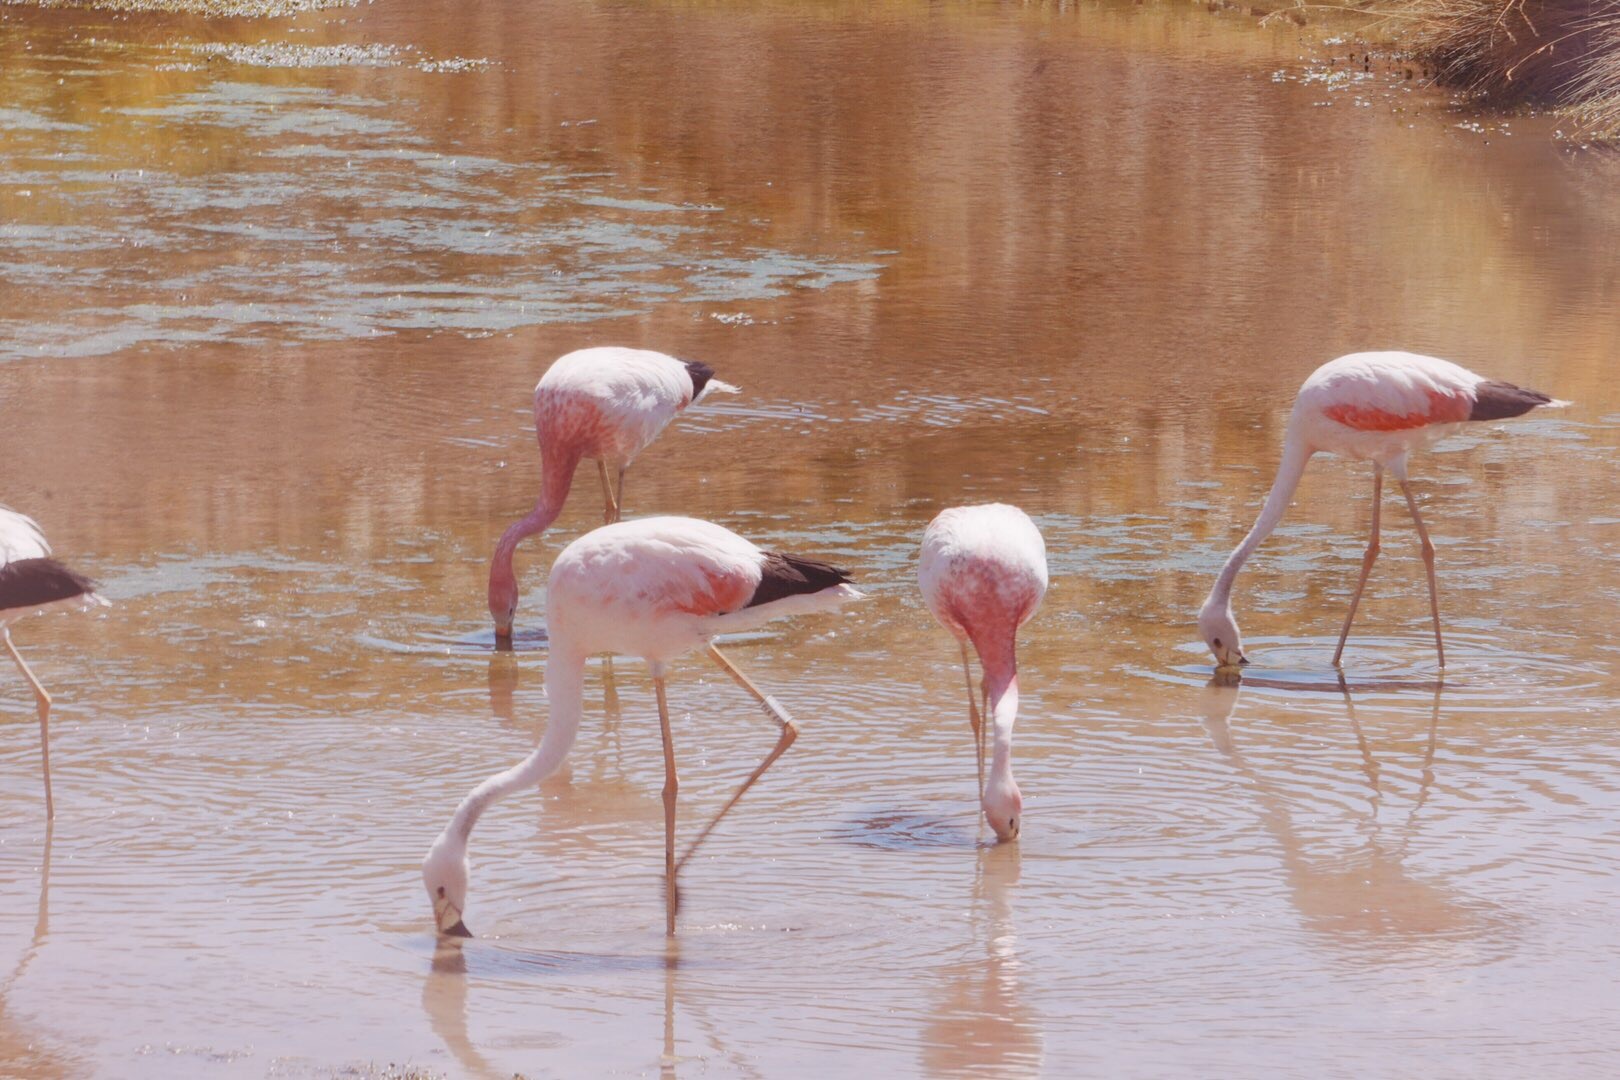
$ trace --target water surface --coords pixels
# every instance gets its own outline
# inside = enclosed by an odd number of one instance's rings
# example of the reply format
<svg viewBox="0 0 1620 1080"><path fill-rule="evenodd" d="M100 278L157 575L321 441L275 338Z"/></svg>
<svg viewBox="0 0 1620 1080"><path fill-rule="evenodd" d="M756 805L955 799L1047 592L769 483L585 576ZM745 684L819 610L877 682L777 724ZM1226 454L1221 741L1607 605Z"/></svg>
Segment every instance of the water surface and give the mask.
<svg viewBox="0 0 1620 1080"><path fill-rule="evenodd" d="M132 1077L330 1076L408 1064L431 1075L938 1075L1607 1076L1618 1067L1616 809L1620 807L1620 515L1611 504L1620 404L1611 376L1620 203L1607 162L1571 154L1534 121L1481 122L1394 73L1302 58L1296 30L1172 7L425 2L344 7L262 22L0 7L0 444L5 500L38 516L65 557L100 579L116 605L101 617L31 620L15 636L55 695L56 826L44 828L31 700L8 674L0 717L0 1058L8 1075ZM560 546L601 519L587 475L553 533L521 550L520 652L491 655L482 586L492 542L537 493L527 391L552 357L608 341L703 358L747 392L683 417L629 474L629 511L688 513L850 566L872 597L842 617L805 619L735 643L731 654L799 716L805 735L688 868L678 939L662 935L660 753L651 686L636 661L591 668L584 725L568 773L490 813L473 840L472 942L437 946L416 865L467 788L524 754L543 726L543 570ZM1256 663L1241 687L1213 685L1191 614L1268 488L1292 391L1318 362L1368 346L1425 350L1577 402L1550 417L1470 429L1413 469L1437 544L1451 668L1435 671L1420 560L1398 500L1341 683L1328 663L1369 520L1366 471L1326 460L1312 467L1287 521L1240 579L1238 606ZM991 498L1025 506L1047 536L1053 589L1024 635L1016 767L1027 805L1021 842L997 847L975 819L973 762L955 648L913 589L916 540L940 507ZM710 815L775 737L727 678L692 657L671 681L686 829Z"/></svg>

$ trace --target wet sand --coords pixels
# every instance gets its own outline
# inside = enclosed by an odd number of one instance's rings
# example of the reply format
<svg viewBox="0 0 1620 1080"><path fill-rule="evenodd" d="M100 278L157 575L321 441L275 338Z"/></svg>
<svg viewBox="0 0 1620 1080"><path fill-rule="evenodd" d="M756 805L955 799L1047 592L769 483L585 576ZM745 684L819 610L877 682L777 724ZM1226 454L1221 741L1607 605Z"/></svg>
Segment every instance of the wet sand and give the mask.
<svg viewBox="0 0 1620 1080"><path fill-rule="evenodd" d="M1620 803L1620 514L1611 507L1620 400L1611 378L1620 204L1609 162L1570 154L1532 120L1485 126L1403 81L1332 79L1301 57L1296 32L1173 7L603 5L373 4L257 22L0 6L0 500L28 511L116 604L104 616L29 620L13 635L54 694L55 828L43 823L33 705L19 679L0 674L0 1072L38 1077L330 1076L407 1066L431 1075L936 1075L1610 1076L1620 1061L1615 809ZM560 547L601 520L593 483L581 483L554 531L520 549L519 653L492 655L483 595L489 550L538 490L527 393L554 356L609 341L706 360L746 392L682 417L628 474L629 513L686 513L849 566L872 597L843 615L782 622L730 651L801 719L805 735L688 867L678 939L663 938L661 756L650 680L633 660L587 674L587 716L567 774L489 814L473 839L472 943L438 946L416 872L421 854L471 784L524 755L543 726L543 571ZM1192 613L1269 487L1293 390L1320 361L1358 348L1426 351L1577 402L1561 414L1469 429L1413 466L1438 555L1450 668L1435 672L1418 544L1395 501L1341 687L1328 661L1361 556L1371 486L1364 468L1321 459L1239 585L1236 606L1256 662L1240 688L1212 684ZM1053 587L1023 636L1015 767L1027 804L1019 844L996 846L979 823L957 652L915 592L915 544L938 508L993 498L1024 506L1046 534ZM695 657L670 682L687 827L710 815L775 738L746 696Z"/></svg>

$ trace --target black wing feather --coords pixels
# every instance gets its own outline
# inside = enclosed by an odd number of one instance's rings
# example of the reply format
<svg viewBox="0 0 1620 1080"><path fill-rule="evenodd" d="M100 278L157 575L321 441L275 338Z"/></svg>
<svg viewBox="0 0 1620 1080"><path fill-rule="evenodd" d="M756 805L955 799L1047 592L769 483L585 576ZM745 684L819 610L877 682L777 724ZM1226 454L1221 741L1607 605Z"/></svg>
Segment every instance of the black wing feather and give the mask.
<svg viewBox="0 0 1620 1080"><path fill-rule="evenodd" d="M93 582L51 558L20 559L0 567L0 610L24 609L91 593L96 589Z"/></svg>
<svg viewBox="0 0 1620 1080"><path fill-rule="evenodd" d="M693 400L700 396L709 381L713 378L715 373L712 367L704 363L692 361L683 361L693 385Z"/></svg>
<svg viewBox="0 0 1620 1080"><path fill-rule="evenodd" d="M846 571L824 562L788 554L765 552L760 583L746 607L760 606L792 595L815 593L834 586L851 582L852 578Z"/></svg>
<svg viewBox="0 0 1620 1080"><path fill-rule="evenodd" d="M1472 421L1486 421L1520 416L1538 406L1547 404L1552 400L1550 396L1541 392L1498 381L1483 381L1475 387L1476 398L1468 419Z"/></svg>

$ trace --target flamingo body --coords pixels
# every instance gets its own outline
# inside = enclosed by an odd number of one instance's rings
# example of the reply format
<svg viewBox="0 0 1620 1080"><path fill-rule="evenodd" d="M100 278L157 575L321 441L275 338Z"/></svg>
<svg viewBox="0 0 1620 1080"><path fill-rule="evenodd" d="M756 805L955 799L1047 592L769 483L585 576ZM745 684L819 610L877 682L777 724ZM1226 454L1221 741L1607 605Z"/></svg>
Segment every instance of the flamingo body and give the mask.
<svg viewBox="0 0 1620 1080"><path fill-rule="evenodd" d="M713 378L713 370L705 364L683 361L655 351L597 346L568 353L553 363L535 386L533 412L538 446L542 457L542 487L534 510L504 531L491 560L488 601L498 637L509 638L518 592L512 560L518 542L549 527L560 513L581 460L598 460L606 504L604 519L611 524L621 513L624 471L682 410L714 391L736 392L736 388ZM618 495L610 488L609 471L618 474Z"/></svg>
<svg viewBox="0 0 1620 1080"><path fill-rule="evenodd" d="M683 409L712 389L720 389L727 384L711 385L713 372L706 365L689 363L655 351L615 347L596 347L573 351L559 358L542 376L534 391L534 417L541 454L597 459L615 467L627 467Z"/></svg>
<svg viewBox="0 0 1620 1080"><path fill-rule="evenodd" d="M0 505L0 641L34 691L40 726L42 768L48 818L55 815L50 779L48 718L52 699L32 673L10 639L10 625L30 615L58 609L87 610L108 603L96 593L93 583L54 559L43 533L31 518Z"/></svg>
<svg viewBox="0 0 1620 1080"><path fill-rule="evenodd" d="M709 522L683 517L655 517L622 522L595 530L569 544L555 562L548 583L548 636L553 649L582 650L585 655L608 652L642 657L655 667L709 643L716 635L753 630L781 616L834 609L859 595L842 572L825 564L764 551L732 531ZM799 567L800 589L773 596L767 586L777 585Z"/></svg>
<svg viewBox="0 0 1620 1080"><path fill-rule="evenodd" d="M1049 584L1044 542L1039 530L1024 512L1005 503L948 508L935 517L923 535L918 579L929 611L958 639L967 665L966 644L971 642L984 670L987 711L995 728L990 779L980 798L986 817L1002 840L1016 837L1022 808L1021 794L1010 772L1011 735L1017 709L1016 632L1035 613ZM981 725L972 698L970 677L970 719L977 743L982 747Z"/></svg>
<svg viewBox="0 0 1620 1080"><path fill-rule="evenodd" d="M1296 399L1288 435L1316 451L1375 462L1401 475L1408 455L1458 431L1465 422L1513 417L1552 400L1547 395L1488 379L1444 359L1403 352L1367 352L1342 356L1319 367L1303 384Z"/></svg>
<svg viewBox="0 0 1620 1080"><path fill-rule="evenodd" d="M1384 470L1388 470L1400 485L1419 535L1427 572L1437 652L1442 668L1444 663L1433 547L1407 480L1409 455L1459 430L1465 423L1519 417L1535 408L1565 406L1542 392L1488 379L1449 361L1411 353L1390 351L1349 354L1322 365L1302 385L1291 413L1277 477L1254 526L1228 558L1198 616L1200 632L1221 668L1248 663L1229 599L1238 570L1280 521L1311 457L1322 451L1374 463L1374 498L1370 540L1333 661L1337 666L1372 565L1380 549L1380 508Z"/></svg>
<svg viewBox="0 0 1620 1080"><path fill-rule="evenodd" d="M523 762L484 781L464 799L424 860L423 875L441 932L466 935L462 919L468 879L467 842L474 824L489 805L514 791L530 788L561 765L572 745L581 719L584 669L587 656L604 651L644 657L653 671L664 734L666 766L666 868L672 887L677 866L673 856L675 771L663 682L668 663L684 653L703 647L780 721L784 730L776 749L693 843L694 849L742 794L795 739L798 729L773 697L761 693L710 644L716 635L752 629L786 615L832 610L861 596L840 569L811 559L765 551L719 525L685 517L657 517L607 524L573 541L556 559L548 581L546 686L551 715L541 744Z"/></svg>

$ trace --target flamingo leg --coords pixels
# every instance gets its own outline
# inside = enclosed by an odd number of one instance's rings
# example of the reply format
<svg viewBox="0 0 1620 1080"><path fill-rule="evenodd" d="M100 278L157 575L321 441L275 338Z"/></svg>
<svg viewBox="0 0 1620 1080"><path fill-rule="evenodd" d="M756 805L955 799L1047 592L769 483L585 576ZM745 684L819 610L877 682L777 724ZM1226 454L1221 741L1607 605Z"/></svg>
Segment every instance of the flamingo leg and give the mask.
<svg viewBox="0 0 1620 1080"><path fill-rule="evenodd" d="M609 478L605 461L598 458L597 462L600 482L602 487L604 498L604 511L603 524L612 524L619 520L619 505L615 498Z"/></svg>
<svg viewBox="0 0 1620 1080"><path fill-rule="evenodd" d="M1438 595L1435 571L1435 549L1418 509L1414 495L1408 482L1402 479L1401 488L1421 541L1421 552L1426 568L1439 667L1443 669L1445 665L1438 601Z"/></svg>
<svg viewBox="0 0 1620 1080"><path fill-rule="evenodd" d="M625 479L628 465L619 467L617 474L617 491L615 497L615 520L619 520L622 516L623 499Z"/></svg>
<svg viewBox="0 0 1620 1080"><path fill-rule="evenodd" d="M1380 551L1380 519L1383 477L1383 465L1375 464L1372 519L1369 539L1356 589L1351 601L1332 662L1335 667L1340 667L1343 650L1372 567Z"/></svg>
<svg viewBox="0 0 1620 1080"><path fill-rule="evenodd" d="M777 744L710 822L700 831L675 866L677 872L687 863L701 844L745 793L792 744L799 734L796 722L772 696L764 693L739 669L714 646L710 645L708 652L711 658L761 704L769 715L781 726L781 733Z"/></svg>
<svg viewBox="0 0 1620 1080"><path fill-rule="evenodd" d="M964 640L961 644L963 666L967 684L970 726L975 745L978 776L978 793L981 804L984 796L984 757L981 714L977 706L970 661L967 649L967 644Z"/></svg>
<svg viewBox="0 0 1620 1080"><path fill-rule="evenodd" d="M51 820L55 817L51 783L49 757L49 733L48 720L52 700L50 696L33 674L12 642L8 629L0 627L0 640L34 691L40 726L41 752L47 819Z"/></svg>
<svg viewBox="0 0 1620 1080"><path fill-rule="evenodd" d="M654 683L661 727L666 775L664 788L662 793L665 813L666 918L666 932L672 935L678 902L675 880L677 868L674 856L676 803L679 785L667 704L665 681L662 676L655 676Z"/></svg>

